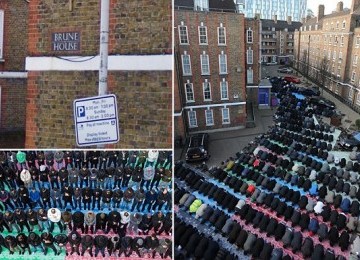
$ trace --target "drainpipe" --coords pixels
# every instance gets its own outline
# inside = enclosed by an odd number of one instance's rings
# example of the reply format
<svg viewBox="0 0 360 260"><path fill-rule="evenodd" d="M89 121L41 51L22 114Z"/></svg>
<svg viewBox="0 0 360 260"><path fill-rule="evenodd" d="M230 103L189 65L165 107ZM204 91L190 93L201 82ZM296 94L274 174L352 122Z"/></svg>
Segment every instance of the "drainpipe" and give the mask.
<svg viewBox="0 0 360 260"><path fill-rule="evenodd" d="M110 6L109 0L101 0L101 15L100 20L101 18L100 25L100 57L99 80L99 85L98 94L99 96L106 95L107 93L108 71L108 52L109 24L109 4Z"/></svg>
<svg viewBox="0 0 360 260"><path fill-rule="evenodd" d="M101 96L106 95L108 90L108 54L109 22L109 18L110 0L101 0L101 4L100 25L100 57L99 78L98 95ZM101 144L96 147L101 148L105 148L105 145Z"/></svg>

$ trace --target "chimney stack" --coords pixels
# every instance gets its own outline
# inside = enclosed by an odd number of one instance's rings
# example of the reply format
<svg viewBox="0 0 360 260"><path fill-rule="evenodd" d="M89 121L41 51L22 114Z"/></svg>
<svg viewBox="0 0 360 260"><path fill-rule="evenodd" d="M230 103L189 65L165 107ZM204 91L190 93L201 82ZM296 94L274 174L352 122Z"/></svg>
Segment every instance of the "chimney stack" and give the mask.
<svg viewBox="0 0 360 260"><path fill-rule="evenodd" d="M351 13L355 13L353 12L358 9L360 5L360 0L352 0L351 11Z"/></svg>
<svg viewBox="0 0 360 260"><path fill-rule="evenodd" d="M292 23L292 16L287 16L287 22L290 26Z"/></svg>
<svg viewBox="0 0 360 260"><path fill-rule="evenodd" d="M343 2L341 1L337 3L336 13L337 12L342 12L343 10Z"/></svg>
<svg viewBox="0 0 360 260"><path fill-rule="evenodd" d="M319 20L320 20L324 17L325 7L324 5L319 5L318 10L317 22L319 22Z"/></svg>
<svg viewBox="0 0 360 260"><path fill-rule="evenodd" d="M254 18L258 20L262 19L261 18L261 17L260 13L255 13Z"/></svg>
<svg viewBox="0 0 360 260"><path fill-rule="evenodd" d="M277 15L274 15L273 18L274 22L277 23Z"/></svg>

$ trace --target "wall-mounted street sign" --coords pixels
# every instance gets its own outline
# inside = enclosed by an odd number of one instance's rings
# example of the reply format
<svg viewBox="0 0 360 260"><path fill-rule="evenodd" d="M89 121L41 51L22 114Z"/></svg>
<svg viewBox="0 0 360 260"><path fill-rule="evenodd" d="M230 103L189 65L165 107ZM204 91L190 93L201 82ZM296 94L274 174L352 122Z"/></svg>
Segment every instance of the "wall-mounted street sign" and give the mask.
<svg viewBox="0 0 360 260"><path fill-rule="evenodd" d="M52 51L64 52L69 51L79 51L80 49L80 32L54 32L56 33L52 33Z"/></svg>
<svg viewBox="0 0 360 260"><path fill-rule="evenodd" d="M97 96L88 98L78 99L74 101L74 111L75 127L76 141L78 146L84 146L104 144L116 143L120 140L119 131L117 105L116 95Z"/></svg>

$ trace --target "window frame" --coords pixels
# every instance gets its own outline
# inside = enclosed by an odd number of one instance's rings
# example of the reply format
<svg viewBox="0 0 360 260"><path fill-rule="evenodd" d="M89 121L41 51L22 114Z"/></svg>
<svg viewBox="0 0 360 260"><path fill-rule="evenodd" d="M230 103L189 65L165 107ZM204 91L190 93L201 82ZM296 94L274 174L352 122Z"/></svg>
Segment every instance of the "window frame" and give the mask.
<svg viewBox="0 0 360 260"><path fill-rule="evenodd" d="M205 111L205 122L206 126L214 126L215 124L214 120L213 109L207 109L203 110ZM210 112L211 117L209 119L208 117L208 113ZM207 120L210 119L212 120Z"/></svg>
<svg viewBox="0 0 360 260"><path fill-rule="evenodd" d="M247 50L246 57L247 64L253 64L253 50L250 48ZM249 57L251 57L251 61L250 59Z"/></svg>
<svg viewBox="0 0 360 260"><path fill-rule="evenodd" d="M190 44L189 41L187 26L182 24L180 24L178 28L179 32L179 41L180 45L188 45ZM181 38L182 36L181 31L181 27L184 27L186 32L186 41L188 42L184 43L182 42L182 38Z"/></svg>
<svg viewBox="0 0 360 260"><path fill-rule="evenodd" d="M250 27L246 32L246 35L247 43L252 44L253 42L253 29L252 31ZM249 38L251 38L251 41L249 41Z"/></svg>
<svg viewBox="0 0 360 260"><path fill-rule="evenodd" d="M219 55L219 73L220 75L229 73L227 71L227 54L222 51ZM225 67L225 71L222 70L223 65Z"/></svg>
<svg viewBox="0 0 360 260"><path fill-rule="evenodd" d="M251 67L247 69L246 82L249 84L254 84L254 73L252 68ZM253 76L251 77L251 81L248 79L250 79L249 75Z"/></svg>
<svg viewBox="0 0 360 260"><path fill-rule="evenodd" d="M204 101L212 101L211 85L210 82L208 82L207 80L202 83L203 87L203 95ZM205 86L208 85L209 89L207 90L205 90ZM209 94L209 98L206 98L207 91Z"/></svg>
<svg viewBox="0 0 360 260"><path fill-rule="evenodd" d="M210 68L209 55L204 52L200 56L201 71L201 75L210 75ZM207 67L207 73L205 72L204 74L204 66ZM206 58L207 63L205 63L204 64L203 57Z"/></svg>
<svg viewBox="0 0 360 260"><path fill-rule="evenodd" d="M220 94L221 100L229 100L228 84L228 83L225 79L224 77L222 81L220 81ZM226 93L226 97L223 96L223 93Z"/></svg>
<svg viewBox="0 0 360 260"><path fill-rule="evenodd" d="M186 82L184 85L185 91L186 103L191 103L195 102L195 97L194 92L193 83L189 82ZM191 90L192 99L188 99L188 94L191 92L188 92L188 87L187 89L188 84L190 86Z"/></svg>
<svg viewBox="0 0 360 260"><path fill-rule="evenodd" d="M218 45L221 46L226 46L226 27L222 26L222 23L218 28L217 26L218 38ZM221 35L220 31L223 30L223 35ZM224 42L221 42L220 39L222 39L222 37Z"/></svg>
<svg viewBox="0 0 360 260"><path fill-rule="evenodd" d="M181 55L182 65L183 75L186 76L190 76L192 75L191 60L190 54L187 54L187 52L183 52L185 53ZM185 68L184 57L186 56L188 57L189 63L185 65L188 66L189 66L189 73L186 73Z"/></svg>
<svg viewBox="0 0 360 260"><path fill-rule="evenodd" d="M221 109L222 111L222 123L223 125L228 124L232 123L231 122L230 117L230 109L226 107ZM224 118L224 113L225 109L227 112L227 118ZM224 119L226 119L229 121L224 121Z"/></svg>
<svg viewBox="0 0 360 260"><path fill-rule="evenodd" d="M188 118L189 128L194 128L198 127L197 120L197 116L196 111L192 110L188 111ZM195 117L193 117L195 124L192 124L192 120L191 122L192 117L189 115L191 114Z"/></svg>
<svg viewBox="0 0 360 260"><path fill-rule="evenodd" d="M207 27L208 26L201 25L199 26L198 27L199 43L199 45L208 45ZM205 34L203 36L201 33L201 29L204 29ZM207 41L206 42L202 42L202 37L205 37L203 38Z"/></svg>

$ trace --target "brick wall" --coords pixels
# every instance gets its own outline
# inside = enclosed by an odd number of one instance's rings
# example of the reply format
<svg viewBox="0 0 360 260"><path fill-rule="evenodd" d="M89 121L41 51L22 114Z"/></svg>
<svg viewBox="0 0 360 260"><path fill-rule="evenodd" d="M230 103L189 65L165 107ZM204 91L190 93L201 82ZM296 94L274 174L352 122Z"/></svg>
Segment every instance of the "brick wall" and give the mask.
<svg viewBox="0 0 360 260"><path fill-rule="evenodd" d="M28 5L25 1L21 0L13 0L11 1L0 1L0 9L4 11L4 48L3 53L5 62L0 62L0 71L24 71L25 65L25 59L27 52L27 39L26 34L28 26L27 27L28 9Z"/></svg>
<svg viewBox="0 0 360 260"><path fill-rule="evenodd" d="M204 12L198 12L182 10L175 10L175 49L179 57L186 51L191 57L192 76L182 76L179 83L179 88L183 88L188 79L193 85L195 102L186 104L192 106L246 101L245 88L245 57L244 53L245 49L244 36L244 15L236 13ZM214 126L206 126L204 108L194 108L197 114L198 127L189 129L189 131L202 131L213 130L232 127L238 127L245 117L246 113L244 109L238 107L231 110L230 114L231 124L222 125L221 108L214 108ZM205 76L201 75L201 67L200 56L204 51L209 55L210 75ZM187 26L189 41L190 45L180 45L178 27L182 22ZM199 45L198 27L202 23L207 27L208 45ZM228 73L225 75L219 75L219 55L223 50L227 57L227 69ZM221 22L226 29L226 46L218 46L218 33L217 29ZM211 85L212 101L204 101L202 85L206 78ZM220 83L224 77L228 84L229 100L221 100ZM186 109L183 114L187 123L188 121ZM181 59L179 59L179 67L181 70ZM238 98L234 98L234 94L238 94ZM236 114L231 112L236 110Z"/></svg>
<svg viewBox="0 0 360 260"><path fill-rule="evenodd" d="M0 79L1 99L0 130L4 131L24 129L25 127L25 111L26 103L25 99L26 91L26 79Z"/></svg>
<svg viewBox="0 0 360 260"><path fill-rule="evenodd" d="M117 96L120 121L120 143L111 147L122 148L129 148L133 147L146 148L153 147L162 148L171 147L172 138L171 133L171 84L169 80L172 72L110 72L109 81L110 91ZM97 88L98 72L30 72L28 82L26 144L27 148L34 147L76 147L74 127L73 106L73 99L97 95Z"/></svg>
<svg viewBox="0 0 360 260"><path fill-rule="evenodd" d="M22 72L25 68L25 59L27 52L27 39L26 35L27 29L28 5L25 1L19 0L14 0L12 1L0 1L0 9L4 11L3 59L0 63L0 71ZM25 128L25 115L26 103L25 99L26 95L26 79L6 79L4 78L0 80L1 95L0 120L0 129L2 138L0 138L0 147L12 147L15 143L15 137L9 138L8 134L12 132L17 133L17 136L22 135ZM8 139L14 140L13 144L9 144ZM23 140L16 144L23 145Z"/></svg>
<svg viewBox="0 0 360 260"><path fill-rule="evenodd" d="M129 1L112 0L110 5L109 54L150 54L171 53L171 24L172 19L171 12L171 1L165 0L153 1L149 0ZM29 52L31 56L51 56L55 54L50 51L51 45L51 34L55 32L78 31L81 33L81 55L97 55L99 47L100 9L100 0L76 0L72 11L69 11L69 1L35 0L30 2L29 37ZM76 54L76 52L70 54Z"/></svg>
<svg viewBox="0 0 360 260"><path fill-rule="evenodd" d="M172 148L172 71L109 71L108 85L109 91L117 96L120 128L120 143L107 146L113 148ZM94 71L42 71L38 72L30 71L28 82L26 138L26 147L36 147L40 148L51 147L75 147L75 138L73 112L72 104L74 99L98 95L98 73ZM69 1L35 0L30 2L29 15L29 56L80 55L78 56L98 55L99 50L100 0L78 0L74 1L73 11L69 11ZM147 55L171 53L171 23L171 1L162 0L158 1L143 0L137 1L129 1L111 0L110 5L110 11L109 55ZM81 50L68 53L55 53L51 51L51 35L55 32L69 32L78 31L81 35L80 44Z"/></svg>

